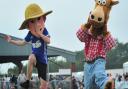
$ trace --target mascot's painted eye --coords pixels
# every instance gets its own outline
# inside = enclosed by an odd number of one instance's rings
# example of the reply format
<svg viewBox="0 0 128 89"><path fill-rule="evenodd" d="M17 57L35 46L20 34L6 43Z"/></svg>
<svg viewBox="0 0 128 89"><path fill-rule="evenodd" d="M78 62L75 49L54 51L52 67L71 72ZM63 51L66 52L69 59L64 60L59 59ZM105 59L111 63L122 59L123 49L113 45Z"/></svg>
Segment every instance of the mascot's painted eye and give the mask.
<svg viewBox="0 0 128 89"><path fill-rule="evenodd" d="M102 5L106 5L106 0L102 0Z"/></svg>
<svg viewBox="0 0 128 89"><path fill-rule="evenodd" d="M103 3L102 2L101 0L98 0L98 3L99 5Z"/></svg>

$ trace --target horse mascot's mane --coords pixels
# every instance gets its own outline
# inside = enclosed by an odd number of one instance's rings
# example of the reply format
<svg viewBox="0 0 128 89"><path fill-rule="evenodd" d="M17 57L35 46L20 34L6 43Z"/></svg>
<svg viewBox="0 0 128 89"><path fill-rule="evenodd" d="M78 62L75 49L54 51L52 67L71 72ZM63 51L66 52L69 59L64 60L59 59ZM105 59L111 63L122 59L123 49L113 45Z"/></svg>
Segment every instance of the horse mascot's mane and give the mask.
<svg viewBox="0 0 128 89"><path fill-rule="evenodd" d="M90 31L95 38L100 35L105 36L110 33L107 31L107 25L109 17L109 16L112 6L116 5L120 2L119 1L111 0L95 0L95 8L90 12L87 23L83 25L84 29L84 30L89 29L90 29Z"/></svg>

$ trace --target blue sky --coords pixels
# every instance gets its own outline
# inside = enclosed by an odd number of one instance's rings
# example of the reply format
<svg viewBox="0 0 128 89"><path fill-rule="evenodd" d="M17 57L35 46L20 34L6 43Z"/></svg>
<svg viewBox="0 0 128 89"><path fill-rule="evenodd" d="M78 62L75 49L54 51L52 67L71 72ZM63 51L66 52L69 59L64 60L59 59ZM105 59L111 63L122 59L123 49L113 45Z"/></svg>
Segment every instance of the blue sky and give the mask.
<svg viewBox="0 0 128 89"><path fill-rule="evenodd" d="M93 9L94 5L94 0L19 0L10 0L12 1L6 0L1 0L0 5L0 33L3 33L11 35L16 37L23 38L25 37L28 31L28 30L19 31L18 29L23 21L24 19L24 12L27 5L31 3L36 3L40 5L45 11L52 10L54 12L47 17L46 26L51 36L51 42L50 46L53 46L68 50L75 51L83 50L84 44L79 41L76 36L76 32L80 26L81 24L86 23L89 12ZM127 12L128 7L127 2L128 4L128 0L120 0L120 3L116 6L113 7L111 12L108 24L108 28L112 35L120 41L118 42L121 42L126 43L128 40L128 28L127 30L128 22L128 10Z"/></svg>

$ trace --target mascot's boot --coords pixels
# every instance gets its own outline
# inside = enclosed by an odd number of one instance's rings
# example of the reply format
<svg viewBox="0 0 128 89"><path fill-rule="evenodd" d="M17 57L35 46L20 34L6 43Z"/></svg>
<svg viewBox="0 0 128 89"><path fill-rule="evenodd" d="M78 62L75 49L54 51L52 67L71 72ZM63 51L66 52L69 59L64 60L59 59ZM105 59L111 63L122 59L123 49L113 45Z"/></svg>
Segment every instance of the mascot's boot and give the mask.
<svg viewBox="0 0 128 89"><path fill-rule="evenodd" d="M25 82L20 84L20 86L24 88L24 89L28 89L29 87L29 80L28 80Z"/></svg>
<svg viewBox="0 0 128 89"><path fill-rule="evenodd" d="M107 82L104 89L114 89L114 80L112 79L111 80L107 80L109 81Z"/></svg>

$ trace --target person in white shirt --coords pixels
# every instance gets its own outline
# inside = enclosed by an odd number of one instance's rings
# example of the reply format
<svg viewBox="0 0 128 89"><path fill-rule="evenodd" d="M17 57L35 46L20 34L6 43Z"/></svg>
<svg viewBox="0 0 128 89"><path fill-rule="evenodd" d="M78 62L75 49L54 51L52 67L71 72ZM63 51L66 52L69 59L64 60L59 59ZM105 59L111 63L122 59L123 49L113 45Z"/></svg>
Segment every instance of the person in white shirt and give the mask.
<svg viewBox="0 0 128 89"><path fill-rule="evenodd" d="M115 80L115 89L124 89L122 88L123 84L122 77L121 75L118 75Z"/></svg>
<svg viewBox="0 0 128 89"><path fill-rule="evenodd" d="M123 89L128 89L128 75L125 75L125 79L123 83Z"/></svg>
<svg viewBox="0 0 128 89"><path fill-rule="evenodd" d="M18 80L18 85L19 85L27 80L27 79L25 74L22 70L18 77L17 82ZM17 87L22 88L20 86Z"/></svg>

